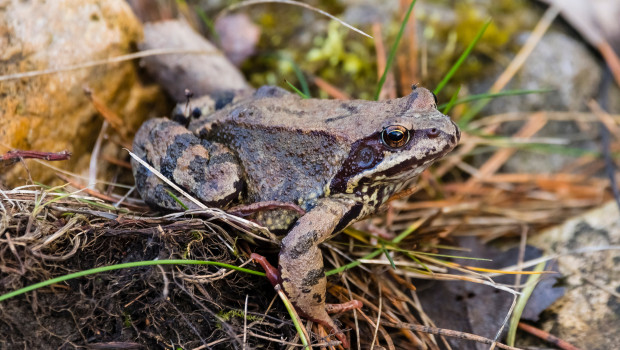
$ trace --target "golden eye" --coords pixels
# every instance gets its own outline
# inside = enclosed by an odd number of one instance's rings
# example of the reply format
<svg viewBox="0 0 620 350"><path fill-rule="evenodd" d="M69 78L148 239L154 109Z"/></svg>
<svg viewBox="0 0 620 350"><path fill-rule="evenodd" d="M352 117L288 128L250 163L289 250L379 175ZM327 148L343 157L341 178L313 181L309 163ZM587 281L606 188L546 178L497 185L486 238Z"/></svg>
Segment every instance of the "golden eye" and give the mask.
<svg viewBox="0 0 620 350"><path fill-rule="evenodd" d="M381 139L383 143L387 146L391 148L400 148L406 145L410 138L410 131L404 127L399 125L393 125L384 129L381 134Z"/></svg>

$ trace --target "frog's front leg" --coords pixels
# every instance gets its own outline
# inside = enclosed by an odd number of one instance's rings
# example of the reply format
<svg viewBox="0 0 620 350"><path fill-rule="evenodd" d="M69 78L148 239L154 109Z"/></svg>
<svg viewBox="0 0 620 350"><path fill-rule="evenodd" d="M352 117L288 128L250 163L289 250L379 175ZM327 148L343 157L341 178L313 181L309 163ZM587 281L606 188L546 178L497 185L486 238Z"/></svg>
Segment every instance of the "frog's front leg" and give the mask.
<svg viewBox="0 0 620 350"><path fill-rule="evenodd" d="M356 204L351 201L342 201L334 199L321 199L314 208L301 217L282 241L279 259L279 268L281 275L282 286L287 294L302 316L325 325L334 331L339 340L343 342L344 346L349 347L344 335L336 326L326 310L325 298L326 290L326 280L323 263L323 258L318 244L329 238L342 220L348 220L347 215ZM362 304L355 303L357 308Z"/></svg>
<svg viewBox="0 0 620 350"><path fill-rule="evenodd" d="M223 208L239 198L243 187L241 179L241 169L233 153L225 146L200 139L184 127L177 123L163 118L149 120L141 126L134 139L133 150L136 155L147 162L165 176L202 201L207 205ZM175 192L154 174L137 162L132 159L132 166L137 188L140 194L148 205L173 210L183 210L168 191ZM191 209L197 206L179 195L178 199Z"/></svg>

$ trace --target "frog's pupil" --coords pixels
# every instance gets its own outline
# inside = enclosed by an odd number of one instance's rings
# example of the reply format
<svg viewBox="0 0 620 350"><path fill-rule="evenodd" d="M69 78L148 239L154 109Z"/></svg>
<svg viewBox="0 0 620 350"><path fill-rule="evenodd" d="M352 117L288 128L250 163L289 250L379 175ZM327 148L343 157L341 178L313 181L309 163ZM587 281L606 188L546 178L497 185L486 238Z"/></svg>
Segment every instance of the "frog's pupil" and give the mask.
<svg viewBox="0 0 620 350"><path fill-rule="evenodd" d="M388 136L392 141L397 142L401 141L404 136L403 132L399 130L393 130L389 132Z"/></svg>

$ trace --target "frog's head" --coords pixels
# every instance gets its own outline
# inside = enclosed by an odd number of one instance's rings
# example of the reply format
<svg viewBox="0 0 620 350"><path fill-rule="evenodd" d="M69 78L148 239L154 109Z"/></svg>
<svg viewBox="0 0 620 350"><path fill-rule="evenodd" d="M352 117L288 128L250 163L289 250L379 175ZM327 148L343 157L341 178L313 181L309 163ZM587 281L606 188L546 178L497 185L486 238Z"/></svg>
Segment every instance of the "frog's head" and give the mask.
<svg viewBox="0 0 620 350"><path fill-rule="evenodd" d="M427 168L432 162L443 157L456 146L460 138L460 131L451 119L437 110L435 95L425 88L414 88L410 95L393 101L389 109L390 115L370 121L364 135L354 142L347 157L330 185L330 193L352 194L368 204L381 204L392 194Z"/></svg>

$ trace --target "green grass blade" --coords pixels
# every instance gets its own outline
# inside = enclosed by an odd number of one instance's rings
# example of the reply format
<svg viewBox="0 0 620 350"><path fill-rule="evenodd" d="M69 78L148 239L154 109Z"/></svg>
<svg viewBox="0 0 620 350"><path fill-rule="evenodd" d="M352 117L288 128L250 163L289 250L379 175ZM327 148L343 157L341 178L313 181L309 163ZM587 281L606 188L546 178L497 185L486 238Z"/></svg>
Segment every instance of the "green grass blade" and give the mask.
<svg viewBox="0 0 620 350"><path fill-rule="evenodd" d="M396 266L392 258L389 253L389 252L388 248L387 250L384 244L382 244L382 249L383 253L386 257L390 263L390 264L394 270L396 270Z"/></svg>
<svg viewBox="0 0 620 350"><path fill-rule="evenodd" d="M304 99L308 99L309 97L292 84L287 80L285 79L286 84L292 89L300 96Z"/></svg>
<svg viewBox="0 0 620 350"><path fill-rule="evenodd" d="M427 264L424 263L420 260L413 254L409 253L406 253L406 257L407 256L414 261L419 264L426 270L429 272L427 273L433 274L433 271L429 268Z"/></svg>
<svg viewBox="0 0 620 350"><path fill-rule="evenodd" d="M474 260L477 261L493 261L492 259L475 257L471 257L456 255L443 254L435 253L424 252L416 251L415 254L420 255L438 257L454 259Z"/></svg>
<svg viewBox="0 0 620 350"><path fill-rule="evenodd" d="M398 34L395 41L390 50L386 66L378 84L374 99L378 101L383 86L387 78L387 75L394 61L397 49L407 23L412 12L415 4L417 0L413 0L410 5L401 24Z"/></svg>
<svg viewBox="0 0 620 350"><path fill-rule="evenodd" d="M194 6L194 10L195 10L199 17L207 28L209 32L218 46L221 44L221 40L215 28L214 22L209 18L204 10L199 6Z"/></svg>
<svg viewBox="0 0 620 350"><path fill-rule="evenodd" d="M143 261L134 262L103 266L73 273L61 276L44 281L1 295L0 296L0 301L2 301L33 290L61 282L72 279L94 274L109 271L120 269L156 265L212 265L235 270L259 276L265 276L265 273L219 262L210 261L173 259L174 260L165 260Z"/></svg>
<svg viewBox="0 0 620 350"><path fill-rule="evenodd" d="M493 152L498 148L504 148L508 147L533 152L544 154L557 154L574 157L589 156L600 158L602 154L599 152L575 147L571 147L564 145L560 145L543 143L531 142L533 143L512 142L510 137L481 134L478 130L473 130L463 127L462 130L466 130L468 133L487 139L495 141L492 146L486 147L478 147L477 151L468 152L468 156L476 155ZM620 158L620 152L612 153L615 158Z"/></svg>
<svg viewBox="0 0 620 350"><path fill-rule="evenodd" d="M309 98L311 95L308 83L300 67L291 59L289 59L289 60L292 65L293 69L301 87L301 91Z"/></svg>
<svg viewBox="0 0 620 350"><path fill-rule="evenodd" d="M284 299L281 299L287 310L296 330L304 349L309 349L309 344L308 339L306 339L305 333L303 329L303 325L301 325L298 321L299 317L298 319L295 309L294 311L294 306L289 302Z"/></svg>
<svg viewBox="0 0 620 350"><path fill-rule="evenodd" d="M452 96L450 100L445 106L440 107L438 108L443 108L443 109L442 113L446 115L449 113L449 112L453 107L456 104L459 92L460 92L462 86L459 86L457 90Z"/></svg>
<svg viewBox="0 0 620 350"><path fill-rule="evenodd" d="M167 189L165 190L169 196L173 198L173 200L179 204L184 210L188 210L189 209L174 193Z"/></svg>
<svg viewBox="0 0 620 350"><path fill-rule="evenodd" d="M383 253L383 249L377 249L372 252L348 264L342 266L336 269L331 270L325 272L325 275L328 276L335 274L337 274L346 270L360 265L361 264L360 260L369 259L371 259Z"/></svg>
<svg viewBox="0 0 620 350"><path fill-rule="evenodd" d="M462 54L446 75L433 91L437 96L445 86L460 67L464 61L469 55L484 33L490 24L492 19L488 19L483 25L475 37Z"/></svg>
<svg viewBox="0 0 620 350"><path fill-rule="evenodd" d="M301 91L308 97L305 97L310 99L311 95L308 82L303 72L297 63L287 54L280 53L276 53L274 57L278 60L288 62L292 67L301 87Z"/></svg>
<svg viewBox="0 0 620 350"><path fill-rule="evenodd" d="M464 98L455 100L455 105L479 100L497 98L495 97L512 96L542 93L552 92L556 89L544 89L526 90L522 90L519 89L515 90L508 90L496 93L485 93L468 96ZM438 105L438 109L446 108L450 102Z"/></svg>
<svg viewBox="0 0 620 350"><path fill-rule="evenodd" d="M391 243L396 245L406 238L412 233L416 231L419 227L419 223L415 223L409 226L409 227L399 234L393 239L392 239Z"/></svg>
<svg viewBox="0 0 620 350"><path fill-rule="evenodd" d="M466 126L472 118L476 116L489 102L486 97L482 98L460 118L459 122L459 126ZM500 96L515 95L519 95L531 93L544 93L548 92L555 91L555 89L542 89L538 90L511 90L502 92L483 94L479 95L484 97L484 95L493 97ZM518 91L520 93L514 93Z"/></svg>
<svg viewBox="0 0 620 350"><path fill-rule="evenodd" d="M514 346L515 339L517 327L523 311L525 307L527 302L536 286L542 274L534 274L530 275L527 281L526 286L519 297L511 318L507 338L507 345ZM538 272L542 272L546 264L546 262L542 262L535 266L534 271Z"/></svg>

